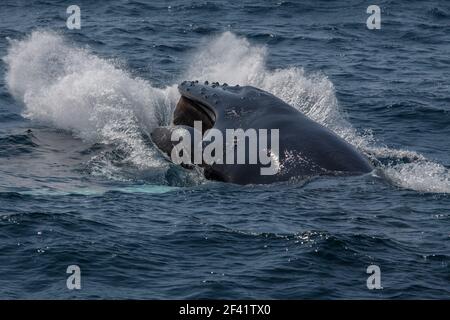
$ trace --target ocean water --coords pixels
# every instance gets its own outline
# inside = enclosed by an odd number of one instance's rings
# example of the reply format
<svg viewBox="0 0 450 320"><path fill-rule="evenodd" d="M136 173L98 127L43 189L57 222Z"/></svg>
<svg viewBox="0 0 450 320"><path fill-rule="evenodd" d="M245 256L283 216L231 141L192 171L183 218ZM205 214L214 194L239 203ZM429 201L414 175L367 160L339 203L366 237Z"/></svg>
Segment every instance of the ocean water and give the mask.
<svg viewBox="0 0 450 320"><path fill-rule="evenodd" d="M381 30L368 30L366 25L368 1L152 1L5 1L0 2L0 227L0 298L37 298L91 298L174 299L196 298L305 299L361 298L366 299L449 298L450 292L450 7L449 1L377 1L382 10ZM332 130L366 154L377 168L372 173L355 177L325 177L267 185L238 186L205 180L200 173L184 169L167 162L153 145L148 135L155 126L167 124L179 96L176 87L181 81L195 79L257 86L274 94ZM81 30L66 29L66 7L75 3L81 8ZM81 270L81 290L69 290L66 285L68 265L78 265ZM370 264L380 267L382 290L369 290L366 283Z"/></svg>

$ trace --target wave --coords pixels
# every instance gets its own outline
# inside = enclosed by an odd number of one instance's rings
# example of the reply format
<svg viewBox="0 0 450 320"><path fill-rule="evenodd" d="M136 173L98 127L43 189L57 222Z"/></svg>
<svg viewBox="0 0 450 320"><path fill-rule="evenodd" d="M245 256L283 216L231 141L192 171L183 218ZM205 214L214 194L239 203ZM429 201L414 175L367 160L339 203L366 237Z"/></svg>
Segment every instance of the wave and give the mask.
<svg viewBox="0 0 450 320"><path fill-rule="evenodd" d="M18 155L26 153L31 153L39 145L34 141L35 137L30 132L25 134L17 134L2 136L0 136L0 158L7 158Z"/></svg>
<svg viewBox="0 0 450 320"><path fill-rule="evenodd" d="M44 122L65 130L69 130L76 136L86 141L118 145L127 155L125 159L140 168L162 167L165 163L159 159L155 150L150 147L147 138L150 131L161 122L161 108L167 107L169 97L176 89L161 90L153 87L145 80L133 77L120 67L118 61L103 59L93 54L87 48L78 48L70 44L59 34L47 31L36 31L22 41L12 40L7 55L4 60L8 68L6 80L10 93L25 105L24 116L31 119Z"/></svg>
<svg viewBox="0 0 450 320"><path fill-rule="evenodd" d="M123 159L140 169L165 168L169 166L149 142L149 132L156 126L169 123L171 113L179 97L175 83L163 88L156 88L148 81L130 75L117 61L101 58L88 50L68 43L62 35L48 31L35 31L23 40L11 40L7 56L3 58L8 68L6 79L9 90L13 96L25 105L24 116L34 120L50 123L54 126L71 131L75 136L91 142L119 145L125 155ZM267 47L252 44L246 39L228 31L215 37L204 39L197 50L191 54L187 70L181 75L180 80L204 80L256 86L273 93L311 118L329 128L369 156L388 179L398 186L424 192L450 193L450 173L448 169L427 159L422 155L406 150L398 150L379 145L370 133L360 133L352 127L339 107L333 84L326 76L320 73L306 74L303 69L295 67L271 70L267 66ZM118 171L116 164L98 159L106 155L97 155L93 161L99 169L100 174L107 172Z"/></svg>

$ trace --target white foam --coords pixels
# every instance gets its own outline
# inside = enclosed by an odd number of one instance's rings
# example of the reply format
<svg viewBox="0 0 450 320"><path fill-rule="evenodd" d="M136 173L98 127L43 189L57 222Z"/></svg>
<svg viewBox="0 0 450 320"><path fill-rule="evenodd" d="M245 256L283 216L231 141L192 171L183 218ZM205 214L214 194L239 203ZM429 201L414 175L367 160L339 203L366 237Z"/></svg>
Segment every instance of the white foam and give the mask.
<svg viewBox="0 0 450 320"><path fill-rule="evenodd" d="M48 122L57 127L70 130L78 137L91 141L118 144L129 153L128 160L142 168L165 166L155 153L143 140L142 133L148 134L156 125L166 124L179 97L175 83L163 89L154 88L149 82L132 76L113 61L103 59L86 50L67 43L61 35L47 31L36 31L22 41L12 41L7 55L4 59L8 67L6 79L10 92L25 105L24 115L32 119ZM300 68L293 67L274 70L268 69L266 64L267 48L249 43L247 39L226 32L216 37L206 39L198 51L192 53L189 66L180 80L203 80L225 82L229 84L253 85L271 92L318 122L326 126L355 146L376 158L390 158L399 160L381 167L387 177L399 186L423 192L439 192L450 193L450 172L444 167L428 160L418 153L378 146L370 133L360 134L348 123L339 107L332 82L323 73L307 74ZM106 161L107 165L98 171L114 172L111 162ZM406 157L408 161L400 163Z"/></svg>
<svg viewBox="0 0 450 320"><path fill-rule="evenodd" d="M449 170L442 165L429 161L423 161L419 162L389 166L385 168L385 173L393 183L401 187L415 190L420 192L441 193L450 193L450 177Z"/></svg>
<svg viewBox="0 0 450 320"><path fill-rule="evenodd" d="M158 125L158 110L167 104L167 98L176 88L164 90L154 88L145 80L131 77L127 72L116 67L115 63L98 57L87 50L70 45L58 34L46 31L35 31L26 39L19 41L12 41L7 55L4 59L8 67L6 79L10 92L25 105L24 115L31 119L46 122L63 129L72 131L74 135L88 141L119 145L129 153L128 160L140 167L162 166L162 162L157 160L152 149L148 147L142 137L142 133L149 133L151 129Z"/></svg>

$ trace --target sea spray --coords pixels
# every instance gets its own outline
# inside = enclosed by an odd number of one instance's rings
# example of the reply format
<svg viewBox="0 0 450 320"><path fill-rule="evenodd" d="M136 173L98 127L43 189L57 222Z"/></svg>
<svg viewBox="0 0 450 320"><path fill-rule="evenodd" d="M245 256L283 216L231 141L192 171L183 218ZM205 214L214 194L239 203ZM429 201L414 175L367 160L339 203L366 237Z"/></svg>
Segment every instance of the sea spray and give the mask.
<svg viewBox="0 0 450 320"><path fill-rule="evenodd" d="M144 79L133 77L113 61L101 58L87 50L68 43L62 35L47 31L35 31L23 40L13 40L4 60L8 69L6 80L10 93L25 106L23 114L30 119L49 123L53 126L71 131L74 135L88 141L118 145L126 154L126 160L141 169L160 168L167 165L145 139L150 131L158 125L167 125L179 95L176 89L177 83L170 84L162 89L156 88ZM266 65L268 51L266 47L252 44L246 39L226 32L216 37L206 39L199 49L191 53L190 64L178 81L193 79L224 82L231 84L251 85L267 90L293 106L314 120L326 126L368 155L391 182L398 186L424 192L450 193L450 174L448 169L427 159L422 155L405 150L397 150L383 146L369 133L361 134L348 122L337 101L333 84L326 76L320 73L306 74L301 68L293 67L271 70ZM98 172L121 171L114 163L97 161L100 166ZM411 155L405 162L405 154ZM390 161L378 161L388 157Z"/></svg>

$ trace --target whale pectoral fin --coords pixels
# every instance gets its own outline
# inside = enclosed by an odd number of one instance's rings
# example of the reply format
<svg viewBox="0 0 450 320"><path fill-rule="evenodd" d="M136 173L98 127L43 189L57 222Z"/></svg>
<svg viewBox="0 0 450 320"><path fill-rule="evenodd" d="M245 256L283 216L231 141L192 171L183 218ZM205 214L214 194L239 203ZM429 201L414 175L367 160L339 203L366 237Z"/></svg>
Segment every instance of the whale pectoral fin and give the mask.
<svg viewBox="0 0 450 320"><path fill-rule="evenodd" d="M157 127L152 131L150 135L153 142L161 151L170 157L171 153L172 150L175 144L171 140L171 135L173 130L169 127Z"/></svg>
<svg viewBox="0 0 450 320"><path fill-rule="evenodd" d="M184 142L190 145L189 150L184 150L183 152L189 151L189 158L191 159L191 164L194 163L193 155L194 145L194 134L197 130L191 127L187 126L167 126L163 127L158 127L154 129L151 133L151 138L154 144L166 155L170 158L172 157L172 149L180 143L180 137L182 137L181 139L190 139L190 142ZM193 168L189 165L183 164L182 165L188 168Z"/></svg>

